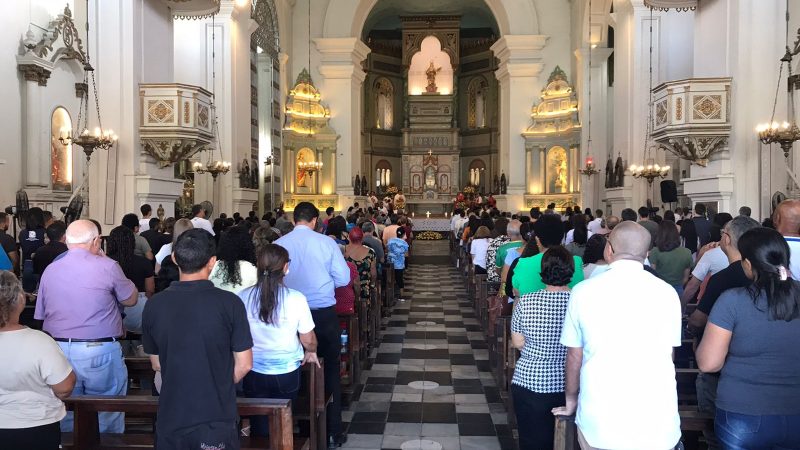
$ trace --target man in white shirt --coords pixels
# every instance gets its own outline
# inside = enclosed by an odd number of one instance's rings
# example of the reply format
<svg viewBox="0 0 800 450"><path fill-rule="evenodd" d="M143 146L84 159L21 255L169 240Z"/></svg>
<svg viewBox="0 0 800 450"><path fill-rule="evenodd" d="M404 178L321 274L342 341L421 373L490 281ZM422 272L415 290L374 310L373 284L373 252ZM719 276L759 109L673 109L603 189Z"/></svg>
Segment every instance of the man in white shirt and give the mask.
<svg viewBox="0 0 800 450"><path fill-rule="evenodd" d="M784 237L790 249L790 271L793 279L800 280L800 200L789 199L784 201L778 205L773 215L773 220L776 228Z"/></svg>
<svg viewBox="0 0 800 450"><path fill-rule="evenodd" d="M144 204L140 207L140 211L142 215L142 219L139 220L139 233L144 232L150 230L149 222L152 217L152 206L148 204Z"/></svg>
<svg viewBox="0 0 800 450"><path fill-rule="evenodd" d="M602 215L603 217L603 212L600 208L595 211L596 218L588 223L587 226L588 231L592 234L600 233L603 228L602 226L603 222Z"/></svg>
<svg viewBox="0 0 800 450"><path fill-rule="evenodd" d="M643 269L643 261L650 247L650 233L634 222L623 222L610 235L604 256L611 266L606 272L580 283L573 289L563 326L561 344L568 348L565 386L566 406L553 409L555 415L571 415L577 411L576 419L581 449L650 450L664 450L676 448L681 436L674 365L672 359L673 347L681 346L681 309L677 294L671 286ZM632 321L621 311L636 311L637 319Z"/></svg>
<svg viewBox="0 0 800 450"><path fill-rule="evenodd" d="M695 298L705 279L715 274L728 267L729 263L728 258L719 246L719 243L711 243L700 249L698 253L698 260L692 272L692 275L685 287L684 292L681 297L681 301L684 306Z"/></svg>
<svg viewBox="0 0 800 450"><path fill-rule="evenodd" d="M210 221L206 219L206 211L201 205L197 204L192 207L192 217L191 221L194 228L199 228L203 229L207 231L213 236L215 235L212 225Z"/></svg>

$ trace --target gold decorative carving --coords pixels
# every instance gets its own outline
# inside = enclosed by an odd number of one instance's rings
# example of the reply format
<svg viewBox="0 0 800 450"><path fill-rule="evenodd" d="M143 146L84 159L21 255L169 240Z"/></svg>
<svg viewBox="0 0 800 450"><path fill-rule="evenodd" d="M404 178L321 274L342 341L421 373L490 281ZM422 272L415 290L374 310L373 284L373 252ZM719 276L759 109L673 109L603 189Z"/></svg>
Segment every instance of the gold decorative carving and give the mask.
<svg viewBox="0 0 800 450"><path fill-rule="evenodd" d="M190 118L190 105L188 101L187 101L185 102L184 103L184 124L189 124Z"/></svg>
<svg viewBox="0 0 800 450"><path fill-rule="evenodd" d="M697 96L693 98L693 118L696 120L704 120L721 119L722 109L722 95L705 95L703 96Z"/></svg>
<svg viewBox="0 0 800 450"><path fill-rule="evenodd" d="M665 142L659 141L659 144L668 151L683 159L688 160L700 166L705 167L708 163L712 155L721 151L727 147L728 141L727 136L689 136L685 137L670 138Z"/></svg>
<svg viewBox="0 0 800 450"><path fill-rule="evenodd" d="M200 140L192 139L170 138L158 138L154 139L142 139L143 149L147 154L153 157L161 168L167 167L171 164L188 159L204 148L207 143Z"/></svg>
<svg viewBox="0 0 800 450"><path fill-rule="evenodd" d="M682 98L678 97L676 100L676 120L678 121L682 120L683 112L683 103Z"/></svg>
<svg viewBox="0 0 800 450"><path fill-rule="evenodd" d="M148 122L153 123L159 123L174 122L174 100L150 100L148 103Z"/></svg>

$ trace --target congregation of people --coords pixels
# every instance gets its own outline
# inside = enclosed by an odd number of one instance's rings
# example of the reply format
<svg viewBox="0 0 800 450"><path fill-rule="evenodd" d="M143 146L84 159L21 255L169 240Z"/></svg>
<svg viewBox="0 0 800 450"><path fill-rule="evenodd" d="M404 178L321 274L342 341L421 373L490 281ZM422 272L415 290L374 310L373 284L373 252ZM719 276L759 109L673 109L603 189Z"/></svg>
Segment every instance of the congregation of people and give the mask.
<svg viewBox="0 0 800 450"><path fill-rule="evenodd" d="M127 214L105 236L98 222L79 219L67 225L38 208L28 210L18 236L7 233L13 218L0 212L0 359L8 370L0 371L0 448L56 449L74 423L62 400L79 395L126 396L129 381L125 355L148 355L156 375L154 391L159 397L155 435L157 449L238 448L240 434L268 435L267 417L238 417L236 397L297 399L303 365L323 366L327 410L327 443L333 449L348 441L342 418L340 314L347 314L381 282L384 265L392 271L398 299L404 299L407 258L415 245L413 221L391 203L370 199L367 207L356 204L341 214L302 201L290 215L280 209L269 213L212 217L200 204L185 218L158 219L147 204L136 214ZM625 209L617 216L572 206L558 211L555 204L523 214L502 213L493 202L454 211L450 221L451 240L470 255L475 272L498 284L499 307L511 317L511 344L521 352L510 384L521 450L553 449L555 417L574 415L582 449L682 449L674 352L689 335L696 344L698 410L714 417L715 427L704 436L710 449L800 449L800 216L800 200L785 200L763 224L750 217L750 209L743 206L735 217L725 212L709 214L703 204L662 212L648 208ZM123 413L100 413L100 433L123 433L126 423ZM41 332L24 325L23 312L32 305ZM130 346L120 343L130 333L141 337Z"/></svg>

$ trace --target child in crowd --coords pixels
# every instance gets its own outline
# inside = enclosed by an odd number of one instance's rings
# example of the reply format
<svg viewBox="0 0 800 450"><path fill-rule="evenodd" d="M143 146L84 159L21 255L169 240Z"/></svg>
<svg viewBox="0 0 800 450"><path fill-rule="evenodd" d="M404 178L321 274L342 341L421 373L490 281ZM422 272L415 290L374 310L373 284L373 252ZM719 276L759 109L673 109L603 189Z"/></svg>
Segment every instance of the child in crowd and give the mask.
<svg viewBox="0 0 800 450"><path fill-rule="evenodd" d="M405 231L404 227L398 227L396 233L396 237L388 240L387 247L388 259L393 266L395 271L395 285L400 291L400 298L402 302L404 284L403 277L405 266L405 259L408 254L409 246L405 239Z"/></svg>

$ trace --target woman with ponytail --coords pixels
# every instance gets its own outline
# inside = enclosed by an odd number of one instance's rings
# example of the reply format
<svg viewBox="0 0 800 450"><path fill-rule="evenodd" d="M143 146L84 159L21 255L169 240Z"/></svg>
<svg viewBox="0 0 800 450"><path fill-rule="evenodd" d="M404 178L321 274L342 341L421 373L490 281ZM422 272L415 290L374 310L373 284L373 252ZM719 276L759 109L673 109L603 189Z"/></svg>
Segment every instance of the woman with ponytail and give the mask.
<svg viewBox="0 0 800 450"><path fill-rule="evenodd" d="M296 399L300 386L300 366L307 363L319 364L316 353L317 341L314 331L314 324L306 298L303 294L284 285L283 280L289 269L289 254L282 246L267 243L261 250L257 263L259 280L257 284L240 292L239 296L246 306L253 342L253 367L243 380L244 395L249 398L263 398ZM266 416L251 417L251 432L253 436L267 436L269 427Z"/></svg>
<svg viewBox="0 0 800 450"><path fill-rule="evenodd" d="M753 282L749 287L726 290L718 299L713 308L696 356L700 370L706 373L721 372L717 393L715 431L723 449L757 449L800 448L800 319L800 282L792 279L789 270L790 249L783 236L773 229L756 227L742 235L738 241L744 273Z"/></svg>

